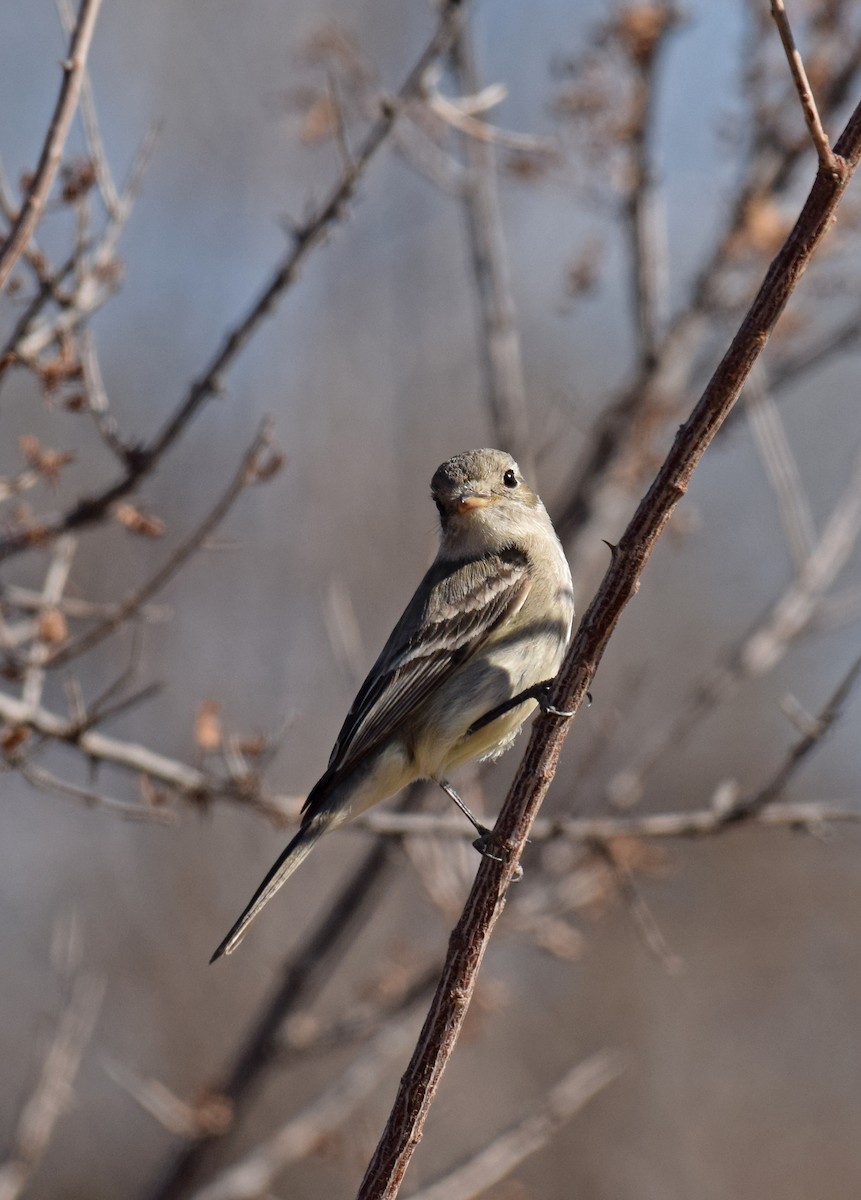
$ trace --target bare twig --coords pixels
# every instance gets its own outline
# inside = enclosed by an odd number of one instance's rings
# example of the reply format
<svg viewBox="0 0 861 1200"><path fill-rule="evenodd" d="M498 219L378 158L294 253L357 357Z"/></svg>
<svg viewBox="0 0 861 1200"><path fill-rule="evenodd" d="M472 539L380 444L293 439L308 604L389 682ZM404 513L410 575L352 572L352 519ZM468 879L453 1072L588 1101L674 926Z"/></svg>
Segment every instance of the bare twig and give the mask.
<svg viewBox="0 0 861 1200"><path fill-rule="evenodd" d="M85 806L102 808L127 820L150 822L169 825L177 822L176 814L169 810L146 805L136 805L118 800L94 789L80 786L61 778L44 768L24 759L16 758L11 760L19 774L32 786L42 791L68 797L82 802Z"/></svg>
<svg viewBox="0 0 861 1200"><path fill-rule="evenodd" d="M344 1047L365 1039L376 1032L394 1015L400 1014L426 998L436 984L442 964L436 961L412 974L395 989L387 987L384 995L367 1000L351 999L347 1015L337 1017L327 1022L321 1022L316 1016L303 1012L297 1013L295 1021L288 1021L280 1045L279 1060L282 1064Z"/></svg>
<svg viewBox="0 0 861 1200"><path fill-rule="evenodd" d="M739 643L723 656L723 660L688 690L678 710L666 724L651 736L635 762L616 772L607 788L610 796L626 804L636 802L646 776L668 750L679 745L716 705L726 701L746 679L760 677L778 664L801 634L809 628L821 609L826 592L849 560L861 532L861 455L859 451L850 479L835 506L818 540L802 563L790 585Z"/></svg>
<svg viewBox="0 0 861 1200"><path fill-rule="evenodd" d="M78 749L86 758L115 765L141 775L158 779L179 793L190 798L199 798L210 793L209 781L201 771L159 754L144 746L109 737L95 730L86 730L82 733L76 722L71 722L41 707L34 711L16 698L0 693L0 718L10 726L31 729L57 742L65 742Z"/></svg>
<svg viewBox="0 0 861 1200"><path fill-rule="evenodd" d="M36 171L14 224L0 250L0 291L3 287L17 260L26 246L40 218L58 167L78 101L87 59L101 0L81 0L77 21L70 43L68 55L62 64L63 81Z"/></svg>
<svg viewBox="0 0 861 1200"><path fill-rule="evenodd" d="M856 349L861 338L861 314L857 311L845 321L825 331L818 340L791 353L786 353L770 366L768 383L773 391L795 384L806 374L839 353Z"/></svg>
<svg viewBox="0 0 861 1200"><path fill-rule="evenodd" d="M496 445L511 452L527 473L532 469L525 384L497 185L495 150L489 142L468 135L463 138L463 151L468 170L463 191L473 271L481 323L481 350L484 373L484 388ZM478 74L468 25L464 24L449 53L462 91L473 94L479 88Z"/></svg>
<svg viewBox="0 0 861 1200"><path fill-rule="evenodd" d="M27 1186L45 1154L58 1119L70 1104L74 1082L85 1050L93 1031L104 993L104 983L99 977L80 972L71 982L69 996L44 1062L38 1083L21 1114L8 1158L0 1167L0 1200L16 1200Z"/></svg>
<svg viewBox="0 0 861 1200"><path fill-rule="evenodd" d="M260 460L264 451L271 450L271 424L266 420L244 455L238 470L214 506L189 537L175 549L163 566L146 582L124 600L96 626L59 648L46 658L46 665L53 668L63 665L97 645L116 630L156 595L176 574L226 516L242 492L256 481L258 471L269 469Z"/></svg>
<svg viewBox="0 0 861 1200"><path fill-rule="evenodd" d="M41 599L40 611L43 618L58 605L67 583L76 547L76 539L70 535L58 540L53 550L49 567L46 573ZM45 640L39 639L31 651L22 689L22 701L30 710L35 710L40 706L45 680L45 669L51 653Z"/></svg>
<svg viewBox="0 0 861 1200"><path fill-rule="evenodd" d="M708 837L720 832L725 823L723 812L711 807L686 811L640 815L585 818L537 818L530 831L530 844L539 844L560 839L579 844L606 842L618 838L690 839ZM426 813L398 814L375 810L358 815L350 825L351 829L365 829L379 836L444 838L461 841L474 838L474 831L456 816L440 816ZM861 806L853 807L846 803L827 801L772 803L749 813L746 819L763 826L796 829L819 829L831 822L861 822Z"/></svg>
<svg viewBox="0 0 861 1200"><path fill-rule="evenodd" d="M670 34L680 21L680 12L674 0L652 6L649 19L651 34L636 39L631 54L635 90L628 132L630 159L624 209L626 234L629 246L630 290L638 335L638 372L650 372L657 361L660 329L659 320L663 313L666 270L662 257L665 247L665 238L660 224L657 174L654 159L654 140L656 77L662 54Z"/></svg>
<svg viewBox="0 0 861 1200"><path fill-rule="evenodd" d="M762 461L778 501L784 527L796 569L800 570L815 544L815 529L809 504L801 483L800 473L791 449L776 405L767 388L763 372L756 369L751 373L744 395L749 423Z"/></svg>
<svg viewBox="0 0 861 1200"><path fill-rule="evenodd" d="M80 114L91 162L92 162L104 206L110 217L115 217L119 214L121 201L110 170L97 117L92 87L88 72L85 67L83 74L80 97ZM57 0L60 17L67 34L71 34L74 26L74 15L69 0Z"/></svg>
<svg viewBox="0 0 861 1200"><path fill-rule="evenodd" d="M809 132L817 153L821 169L832 173L840 169L837 159L822 125L817 107L801 56L796 46L783 0L771 0L771 13L776 23L789 64Z"/></svg>
<svg viewBox="0 0 861 1200"><path fill-rule="evenodd" d="M592 843L592 848L606 866L645 946L661 964L668 974L676 974L682 969L683 961L670 947L657 921L638 887L631 867L615 851L614 842L601 840Z"/></svg>
<svg viewBox="0 0 861 1200"><path fill-rule="evenodd" d="M560 710L576 711L582 703L621 613L637 590L641 574L671 514L686 491L695 468L732 407L802 273L833 220L835 211L861 154L861 105L857 107L835 149L842 162L838 176L820 172L793 230L776 257L748 313L691 416L679 430L671 450L622 537L609 568L574 637L553 692L552 703ZM446 965L411 1062L404 1073L390 1117L358 1192L358 1200L392 1200L398 1193L444 1069L453 1050L474 989L480 965L535 816L552 779L569 721L546 712L536 721L530 741L492 835L499 860L483 858L462 915L451 937Z"/></svg>
<svg viewBox="0 0 861 1200"><path fill-rule="evenodd" d="M177 1096L158 1080L141 1076L125 1065L109 1058L104 1064L105 1071L114 1083L124 1091L165 1129L176 1136L194 1138L213 1130L222 1132L230 1126L232 1115L229 1104L220 1097L205 1094L197 1103L188 1103Z"/></svg>
<svg viewBox="0 0 861 1200"><path fill-rule="evenodd" d="M415 1035L415 1016L411 1013L386 1024L371 1040L367 1047L342 1075L320 1094L308 1108L289 1120L275 1133L256 1146L239 1161L218 1174L212 1181L192 1193L192 1200L256 1200L270 1191L278 1175L288 1166L306 1157L325 1141L376 1088L391 1068L393 1062L406 1051Z"/></svg>
<svg viewBox="0 0 861 1200"><path fill-rule="evenodd" d="M109 410L109 403L102 376L94 339L89 329L84 329L80 335L81 352L81 362L86 390L88 411L92 414L99 433L105 444L120 462L125 462L130 448L119 438L116 421Z"/></svg>
<svg viewBox="0 0 861 1200"><path fill-rule="evenodd" d="M762 812L783 792L791 778L831 729L841 713L843 707L861 675L861 655L850 667L810 728L791 749L782 765L769 782L752 796L740 799L728 807L721 815L722 824L726 826L743 821Z"/></svg>
<svg viewBox="0 0 861 1200"><path fill-rule="evenodd" d="M96 619L110 617L116 612L116 604L92 601L72 596L64 596L57 602L57 608L67 616L78 619ZM0 588L0 602L12 608L27 612L40 611L42 607L42 593L13 584L2 584ZM166 620L171 613L166 605L152 605L140 610L139 615L153 622Z"/></svg>
<svg viewBox="0 0 861 1200"><path fill-rule="evenodd" d="M430 1186L414 1194L410 1200L469 1200L482 1194L504 1178L528 1157L546 1146L552 1137L595 1096L621 1075L625 1068L624 1058L616 1051L606 1050L595 1054L571 1070L549 1091L537 1111L495 1139L470 1160Z"/></svg>
<svg viewBox="0 0 861 1200"><path fill-rule="evenodd" d="M441 120L468 137L487 144L504 146L510 149L533 153L553 154L558 149L552 140L533 135L518 133L502 129L477 119L474 114L488 109L502 102L507 94L504 86L491 85L479 91L477 78L469 87L473 94L461 96L456 102L445 96L434 87L427 87L427 103L432 112ZM462 78L458 80L463 88Z"/></svg>
<svg viewBox="0 0 861 1200"><path fill-rule="evenodd" d="M191 385L183 400L150 442L129 452L127 470L107 487L83 498L68 511L52 514L0 537L0 560L58 536L62 532L84 527L104 519L115 503L133 491L144 478L150 474L208 400L222 390L224 376L296 278L309 253L324 242L331 228L342 219L370 162L388 138L406 102L420 89L427 68L441 55L446 53L458 29L467 0L445 0L441 7L435 31L396 95L383 101L381 113L356 152L349 170L343 173L321 206L308 220L293 230L292 244L247 312L230 330L201 375Z"/></svg>

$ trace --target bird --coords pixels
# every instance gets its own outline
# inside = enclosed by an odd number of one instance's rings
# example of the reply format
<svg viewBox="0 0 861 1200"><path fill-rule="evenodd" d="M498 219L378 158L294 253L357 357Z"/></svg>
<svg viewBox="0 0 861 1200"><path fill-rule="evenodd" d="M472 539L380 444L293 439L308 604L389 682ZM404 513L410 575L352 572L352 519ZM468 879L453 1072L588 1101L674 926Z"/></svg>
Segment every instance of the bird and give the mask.
<svg viewBox="0 0 861 1200"><path fill-rule="evenodd" d="M477 821L448 780L450 773L469 761L495 758L506 750L537 705L554 712L548 697L572 633L574 598L570 568L547 511L510 454L493 448L462 452L445 461L432 476L431 494L441 520L438 552L358 692L337 737L326 770L307 796L298 830L209 961L233 953L252 922L325 833L421 778L437 782L465 813L479 832L476 847L489 853L489 831Z"/></svg>

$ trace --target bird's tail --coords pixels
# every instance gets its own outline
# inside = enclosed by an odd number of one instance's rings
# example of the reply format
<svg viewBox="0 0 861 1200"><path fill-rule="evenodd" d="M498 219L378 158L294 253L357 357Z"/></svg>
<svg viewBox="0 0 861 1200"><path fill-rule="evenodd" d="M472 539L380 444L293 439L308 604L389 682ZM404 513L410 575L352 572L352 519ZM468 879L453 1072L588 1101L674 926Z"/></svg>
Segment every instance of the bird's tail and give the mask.
<svg viewBox="0 0 861 1200"><path fill-rule="evenodd" d="M331 823L331 814L321 814L300 828L261 883L249 903L210 959L210 964L222 956L231 954L239 944L251 923L277 891L307 856L320 836L324 833Z"/></svg>

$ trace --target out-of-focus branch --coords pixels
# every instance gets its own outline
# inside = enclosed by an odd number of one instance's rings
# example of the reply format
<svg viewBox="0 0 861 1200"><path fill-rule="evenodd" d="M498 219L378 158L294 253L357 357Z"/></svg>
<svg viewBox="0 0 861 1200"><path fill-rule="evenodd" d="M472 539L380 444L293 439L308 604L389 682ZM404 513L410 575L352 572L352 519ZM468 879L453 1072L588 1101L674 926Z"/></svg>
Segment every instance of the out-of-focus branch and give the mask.
<svg viewBox="0 0 861 1200"><path fill-rule="evenodd" d="M38 164L17 218L0 250L0 291L4 287L10 273L27 244L39 221L58 167L78 102L87 59L101 0L81 0L77 21L71 38L68 55L61 65L64 75L58 98Z"/></svg>
<svg viewBox="0 0 861 1200"><path fill-rule="evenodd" d="M861 674L861 656L858 657L846 673L809 729L790 750L784 762L768 783L751 796L740 798L728 806L720 815L724 827L755 817L767 809L784 790L793 776L809 756L821 743L841 714L843 708Z"/></svg>
<svg viewBox="0 0 861 1200"><path fill-rule="evenodd" d="M81 732L80 725L42 708L28 713L21 701L0 693L0 718L9 728L29 728L49 740L68 744L92 762L114 765L167 787L196 805L218 798L252 808L280 826L296 820L304 797L249 793L238 781L214 777L184 762L91 729ZM710 836L720 824L720 812L711 808L686 812L600 818L537 818L529 835L532 843L562 839L577 843L608 840L616 837L687 838ZM347 828L390 837L431 837L461 840L474 838L474 831L460 817L427 813L398 813L381 808L358 815ZM828 823L860 820L861 812L844 804L826 801L775 804L751 817L758 825L819 828ZM87 789L80 789L80 797L90 804L102 804L126 817L141 818L150 810L155 820L172 821L173 813L116 801ZM33 785L55 791L54 784L33 775Z"/></svg>
<svg viewBox="0 0 861 1200"><path fill-rule="evenodd" d="M62 596L57 604L57 608L67 616L79 619L99 619L113 616L116 611L116 604L93 601L73 596ZM14 584L0 584L0 603L21 611L38 612L42 607L42 593ZM163 605L152 605L144 608L139 614L154 622L166 620L169 615L169 609Z"/></svg>
<svg viewBox="0 0 861 1200"><path fill-rule="evenodd" d="M41 270L37 291L21 313L0 352L0 364L23 363L38 372L40 356L54 343L62 344L62 340L78 330L118 289L122 277L116 255L117 246L142 188L143 180L158 139L159 127L155 125L144 138L130 170L128 179L103 231L97 236L75 246L74 250L55 271ZM56 312L38 319L52 299L57 307ZM61 291L62 286L70 276L74 276L69 291Z"/></svg>
<svg viewBox="0 0 861 1200"><path fill-rule="evenodd" d="M485 395L496 445L515 455L526 473L532 470L525 383L498 191L495 148L491 143L466 132L462 139L467 172L462 191L481 328L481 354L483 365ZM477 94L480 85L470 29L465 23L452 45L450 56L460 89L465 94Z"/></svg>
<svg viewBox="0 0 861 1200"><path fill-rule="evenodd" d="M750 122L753 131L742 178L719 236L693 279L688 296L662 334L651 365L645 361L624 386L602 406L589 443L553 513L555 525L563 541L597 545L610 529L619 528L632 483L645 475L654 453L655 432L677 420L689 398L698 356L708 335L714 331L716 312L726 316L725 290L728 277L738 270L738 249L741 244L753 250L756 239L750 235L758 212L776 214L775 201L788 190L807 143L805 138L789 141L775 128L773 115L761 112L756 98L750 98ZM861 59L861 39L848 46L841 66L833 71L822 88L820 99L823 112L833 113L846 101L848 89L857 78ZM838 333L838 348L851 344L852 323ZM776 370L772 386L785 382L785 371ZM823 354L828 353L830 338L826 333L822 339ZM815 349L810 365L822 360Z"/></svg>
<svg viewBox="0 0 861 1200"><path fill-rule="evenodd" d="M96 762L108 763L160 781L188 798L201 798L210 792L209 782L204 773L183 763L168 758L144 746L109 737L94 729L81 729L79 724L41 707L33 710L16 698L0 693L0 719L12 728L31 729L44 737L67 744L79 750L84 757Z"/></svg>
<svg viewBox="0 0 861 1200"><path fill-rule="evenodd" d="M427 68L448 50L458 30L468 0L446 0L441 6L435 31L396 95L383 101L380 114L325 201L309 219L292 230L292 244L247 312L227 333L221 346L152 441L128 451L127 469L112 484L79 500L72 508L39 519L0 537L0 560L59 536L62 532L82 528L104 519L115 503L133 491L144 478L150 474L208 400L223 389L224 376L296 278L309 253L324 242L332 227L343 217L370 162L388 138L406 102L419 90Z"/></svg>
<svg viewBox="0 0 861 1200"><path fill-rule="evenodd" d="M807 373L841 352L856 349L861 341L861 315L857 312L847 320L831 329L825 331L819 339L793 353L788 353L780 357L769 369L769 383L773 391L796 383Z"/></svg>
<svg viewBox="0 0 861 1200"><path fill-rule="evenodd" d="M474 1157L433 1184L413 1195L410 1200L468 1200L481 1195L505 1177L529 1156L544 1148L553 1136L605 1088L622 1074L625 1068L624 1057L615 1051L607 1050L595 1054L568 1072L547 1094L537 1111L495 1139Z"/></svg>
<svg viewBox="0 0 861 1200"><path fill-rule="evenodd" d="M104 206L110 217L115 218L119 216L122 202L113 179L105 150L97 117L93 92L88 72L85 68L83 73L80 96L80 114L86 140L89 156L93 166ZM71 6L70 0L57 0L60 18L67 33L71 34L74 24L74 16Z"/></svg>
<svg viewBox="0 0 861 1200"><path fill-rule="evenodd" d="M136 804L118 800L92 787L85 787L58 776L24 757L12 754L7 756L11 766L33 787L40 791L65 797L78 801L88 808L97 807L128 820L166 824L176 824L177 816L172 811L147 804Z"/></svg>
<svg viewBox="0 0 861 1200"><path fill-rule="evenodd" d="M253 1019L239 1045L225 1074L206 1090L224 1097L235 1114L250 1101L268 1070L279 1061L282 1025L290 1015L313 998L323 985L348 939L357 935L387 876L392 861L391 846L383 840L377 840L335 896L315 927L282 967L279 983ZM220 1143L216 1135L210 1134L191 1141L179 1150L148 1194L151 1200L179 1200L195 1184L204 1168L211 1162ZM412 803L417 792L414 785L399 803L404 809Z"/></svg>
<svg viewBox="0 0 861 1200"><path fill-rule="evenodd" d="M391 1068L392 1064L407 1050L415 1034L415 1016L411 1013L386 1024L371 1040L368 1046L333 1083L320 1094L308 1108L286 1122L281 1128L204 1186L192 1193L192 1200L256 1200L270 1192L278 1176L286 1167L306 1157L328 1138L375 1089Z"/></svg>
<svg viewBox="0 0 861 1200"><path fill-rule="evenodd" d="M630 816L537 818L530 831L530 845L559 840L580 844L608 842L618 838L683 839L704 838L719 832L726 822L721 808L711 807L687 811ZM400 814L374 810L361 814L351 823L350 828L367 830L379 836L448 838L455 840L472 840L475 832L455 816L440 816L428 813ZM861 822L861 807L852 807L845 803L826 801L772 803L749 813L746 819L763 826L796 829L821 829L831 822Z"/></svg>
<svg viewBox="0 0 861 1200"><path fill-rule="evenodd" d="M629 162L627 166L628 178L624 201L625 229L630 267L630 291L637 330L638 352L637 372L650 372L656 365L660 335L659 320L662 313L666 270L661 258L664 252L664 236L659 224L656 170L654 160L654 147L657 71L669 36L682 17L675 0L668 0L647 9L646 29L634 30L627 40L634 77L634 92L628 124Z"/></svg>
<svg viewBox="0 0 861 1200"><path fill-rule="evenodd" d="M726 701L746 679L758 677L773 669L783 659L789 648L816 618L828 589L849 560L861 532L861 456L859 452L851 476L819 538L802 563L790 585L743 640L724 656L724 660L690 688L678 710L668 722L651 736L635 761L617 772L607 790L618 801L629 805L638 799L646 777L665 753L678 746L717 705Z"/></svg>
<svg viewBox="0 0 861 1200"><path fill-rule="evenodd" d="M640 576L665 526L687 488L695 468L732 407L807 264L826 233L861 154L861 104L856 109L834 150L841 160L838 174L820 171L795 226L773 262L748 313L691 416L679 430L669 454L626 529L596 595L582 619L553 690L552 703L559 710L575 712L582 703L618 620L639 586ZM392 1200L398 1193L444 1069L454 1049L474 989L481 962L534 819L552 779L570 719L546 713L537 719L530 741L493 832L493 844L500 859L483 858L462 915L450 939L446 965L411 1062L405 1071L388 1122L358 1192L358 1200Z"/></svg>
<svg viewBox="0 0 861 1200"><path fill-rule="evenodd" d="M214 506L186 540L176 548L162 567L146 582L124 600L98 625L58 648L45 659L45 666L51 668L59 667L93 648L119 628L165 587L192 555L196 552L225 517L244 490L264 478L269 478L280 465L280 454L272 449L272 435L271 424L267 419L243 456L239 468ZM270 460L264 461L262 456L268 451Z"/></svg>
<svg viewBox="0 0 861 1200"><path fill-rule="evenodd" d="M748 419L760 457L778 501L782 521L796 570L800 571L811 552L816 540L814 523L809 503L801 483L801 477L776 405L769 391L762 371L756 369L749 378L744 395Z"/></svg>
<svg viewBox="0 0 861 1200"><path fill-rule="evenodd" d="M46 620L59 603L67 584L76 547L76 539L70 535L59 539L54 547L50 565L46 573L40 608L42 621ZM22 693L23 704L33 711L40 706L44 686L46 666L50 655L48 644L42 640L38 640L31 650L24 678Z"/></svg>
<svg viewBox="0 0 861 1200"><path fill-rule="evenodd" d="M58 1120L72 1100L74 1082L83 1056L92 1034L104 994L104 982L98 977L81 971L71 980L69 995L44 1062L37 1085L23 1108L8 1157L0 1166L0 1200L16 1200L26 1188L44 1156Z"/></svg>
<svg viewBox="0 0 861 1200"><path fill-rule="evenodd" d="M304 1012L296 1013L296 1021L287 1021L279 1049L279 1063L283 1064L349 1046L374 1034L388 1021L427 998L435 985L441 969L441 962L435 961L415 972L394 989L389 979L384 994L367 1000L352 998L346 1015L338 1016L328 1021L320 1021L315 1014Z"/></svg>

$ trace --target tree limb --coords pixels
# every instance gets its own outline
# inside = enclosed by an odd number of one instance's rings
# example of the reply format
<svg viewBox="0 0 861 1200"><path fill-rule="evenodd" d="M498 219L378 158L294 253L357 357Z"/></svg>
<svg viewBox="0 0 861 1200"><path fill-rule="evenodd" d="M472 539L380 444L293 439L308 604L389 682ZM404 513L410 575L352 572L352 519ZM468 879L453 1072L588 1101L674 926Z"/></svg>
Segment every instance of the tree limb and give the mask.
<svg viewBox="0 0 861 1200"><path fill-rule="evenodd" d="M861 109L858 105L837 145L838 172L820 170L795 226L771 266L739 330L688 420L678 431L673 446L624 533L596 595L582 619L557 680L550 703L559 710L576 711L582 703L621 613L638 589L641 574L674 509L687 490L692 474L740 393L749 372L764 347L796 284L834 219L836 210L861 155ZM451 936L446 964L413 1057L405 1071L386 1127L357 1194L359 1200L392 1200L398 1193L444 1069L454 1049L474 989L480 965L535 816L551 782L570 720L545 713L537 720L526 751L492 834L498 860L484 857L460 919Z"/></svg>

